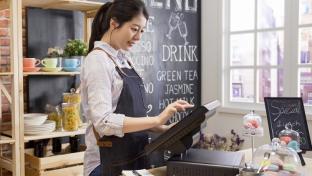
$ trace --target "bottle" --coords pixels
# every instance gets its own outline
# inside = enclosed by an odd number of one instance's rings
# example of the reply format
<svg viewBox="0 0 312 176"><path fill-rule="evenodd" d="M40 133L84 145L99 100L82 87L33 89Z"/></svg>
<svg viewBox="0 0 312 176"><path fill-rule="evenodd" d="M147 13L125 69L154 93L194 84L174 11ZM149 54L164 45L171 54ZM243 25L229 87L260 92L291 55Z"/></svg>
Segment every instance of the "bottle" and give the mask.
<svg viewBox="0 0 312 176"><path fill-rule="evenodd" d="M70 148L70 152L72 153L80 151L79 150L80 144L80 140L79 136L76 135L72 137L69 137Z"/></svg>
<svg viewBox="0 0 312 176"><path fill-rule="evenodd" d="M39 140L40 141L36 141L35 143L34 150L34 155L38 157L44 157L44 143L43 142Z"/></svg>
<svg viewBox="0 0 312 176"><path fill-rule="evenodd" d="M52 153L57 154L61 152L62 150L62 145L61 138L53 138L52 141Z"/></svg>

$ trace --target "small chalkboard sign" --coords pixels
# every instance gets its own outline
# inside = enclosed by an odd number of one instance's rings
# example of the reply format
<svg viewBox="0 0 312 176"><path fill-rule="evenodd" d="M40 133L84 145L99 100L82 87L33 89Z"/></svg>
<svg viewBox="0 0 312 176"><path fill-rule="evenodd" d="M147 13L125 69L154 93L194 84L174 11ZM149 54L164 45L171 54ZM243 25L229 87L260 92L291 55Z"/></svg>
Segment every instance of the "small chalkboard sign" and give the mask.
<svg viewBox="0 0 312 176"><path fill-rule="evenodd" d="M291 127L291 128L299 133L300 137L300 146L301 150L312 150L311 142L308 127L302 98L296 97L265 97L264 99L266 110L269 127L271 139L278 136L281 131L284 130L286 125Z"/></svg>

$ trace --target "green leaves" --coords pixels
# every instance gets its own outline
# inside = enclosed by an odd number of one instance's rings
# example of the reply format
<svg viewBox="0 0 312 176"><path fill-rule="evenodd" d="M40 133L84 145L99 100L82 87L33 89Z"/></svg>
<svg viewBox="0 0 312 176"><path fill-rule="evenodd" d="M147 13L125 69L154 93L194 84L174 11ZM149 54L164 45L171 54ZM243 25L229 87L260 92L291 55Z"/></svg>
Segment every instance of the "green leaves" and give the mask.
<svg viewBox="0 0 312 176"><path fill-rule="evenodd" d="M64 56L86 56L87 54L87 46L83 41L76 39L74 40L68 40L67 44L65 45L64 52Z"/></svg>

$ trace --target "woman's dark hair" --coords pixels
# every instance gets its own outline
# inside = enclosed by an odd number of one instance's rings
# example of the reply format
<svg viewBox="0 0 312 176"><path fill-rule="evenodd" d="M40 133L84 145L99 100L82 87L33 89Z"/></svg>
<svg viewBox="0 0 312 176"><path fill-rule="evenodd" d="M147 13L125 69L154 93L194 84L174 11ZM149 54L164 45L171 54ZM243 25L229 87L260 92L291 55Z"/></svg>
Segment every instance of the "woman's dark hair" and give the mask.
<svg viewBox="0 0 312 176"><path fill-rule="evenodd" d="M101 39L105 32L107 32L110 26L110 19L114 19L119 24L118 28L122 27L122 25L126 22L130 21L136 16L142 13L147 20L148 20L149 16L144 3L140 0L115 0L112 2L108 2L103 5L97 12L92 24L91 34L89 42L89 51L87 52L91 52L94 47L94 43L95 41L99 41Z"/></svg>

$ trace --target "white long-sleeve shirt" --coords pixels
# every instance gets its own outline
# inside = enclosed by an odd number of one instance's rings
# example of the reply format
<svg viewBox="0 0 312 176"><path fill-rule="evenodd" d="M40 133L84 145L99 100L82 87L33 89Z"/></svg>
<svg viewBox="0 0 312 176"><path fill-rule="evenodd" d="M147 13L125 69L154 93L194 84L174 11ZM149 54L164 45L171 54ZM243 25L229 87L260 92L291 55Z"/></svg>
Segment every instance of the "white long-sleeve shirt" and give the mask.
<svg viewBox="0 0 312 176"><path fill-rule="evenodd" d="M118 114L114 113L120 96L123 85L122 79L116 70L115 65L105 52L99 50L95 50L88 54L88 55L85 59L81 69L81 91L83 112L85 116L90 122L86 130L85 139L87 148L84 157L84 175L87 176L100 164L100 158L99 147L97 146L95 137L93 132L92 125L93 124L96 130L102 138L103 135L114 135L122 138L124 135L122 131L125 114ZM99 47L101 48L111 55L120 68L131 68L127 61L128 59L122 51L116 50L106 43L100 41L96 41L93 47Z"/></svg>

